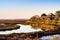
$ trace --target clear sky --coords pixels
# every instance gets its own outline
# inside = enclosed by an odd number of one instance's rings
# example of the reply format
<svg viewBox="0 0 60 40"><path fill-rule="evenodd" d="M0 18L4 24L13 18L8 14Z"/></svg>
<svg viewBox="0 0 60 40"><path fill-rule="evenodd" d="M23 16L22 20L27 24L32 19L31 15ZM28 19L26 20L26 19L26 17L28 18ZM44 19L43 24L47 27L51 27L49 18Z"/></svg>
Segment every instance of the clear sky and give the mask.
<svg viewBox="0 0 60 40"><path fill-rule="evenodd" d="M0 0L0 19L25 19L29 18L34 15L41 15L43 13L47 13L45 14L51 13L49 12L55 13L55 11L60 10L60 0Z"/></svg>

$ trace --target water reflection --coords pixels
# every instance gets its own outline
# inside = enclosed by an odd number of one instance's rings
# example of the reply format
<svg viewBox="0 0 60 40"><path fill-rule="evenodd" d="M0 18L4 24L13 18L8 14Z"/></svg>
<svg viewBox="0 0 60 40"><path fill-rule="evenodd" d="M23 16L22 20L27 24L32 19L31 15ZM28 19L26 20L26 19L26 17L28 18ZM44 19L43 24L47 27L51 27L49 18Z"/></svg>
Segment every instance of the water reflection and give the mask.
<svg viewBox="0 0 60 40"><path fill-rule="evenodd" d="M60 40L60 34L56 34L56 35L45 36L41 37L41 40Z"/></svg>
<svg viewBox="0 0 60 40"><path fill-rule="evenodd" d="M20 28L16 30L6 31L0 31L0 35L3 34L7 34L18 33L23 33L21 32L25 33L38 31L43 31L39 28L40 29L33 29L31 26L27 25L22 25L18 24L21 26ZM43 40L60 40L60 34L56 34L56 35L44 36L39 39Z"/></svg>
<svg viewBox="0 0 60 40"><path fill-rule="evenodd" d="M4 31L0 31L0 35L3 34L7 34L18 33L24 33L35 32L42 31L42 29L41 28L35 29L31 27L33 26L27 25L16 24L21 27L15 30L11 30L7 31L9 30Z"/></svg>

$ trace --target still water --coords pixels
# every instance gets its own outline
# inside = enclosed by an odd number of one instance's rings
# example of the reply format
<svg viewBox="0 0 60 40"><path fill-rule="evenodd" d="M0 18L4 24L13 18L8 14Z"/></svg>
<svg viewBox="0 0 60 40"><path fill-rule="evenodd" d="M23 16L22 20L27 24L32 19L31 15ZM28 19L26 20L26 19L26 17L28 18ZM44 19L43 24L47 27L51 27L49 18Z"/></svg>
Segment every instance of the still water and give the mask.
<svg viewBox="0 0 60 40"><path fill-rule="evenodd" d="M9 30L4 31L0 31L0 35L3 34L7 34L18 33L24 33L35 32L42 31L41 28L35 29L31 27L33 26L28 25L24 25L18 24L16 25L21 27L15 30L13 30L15 29L11 30L7 31Z"/></svg>
<svg viewBox="0 0 60 40"><path fill-rule="evenodd" d="M43 40L60 40L60 34L56 34L56 35L44 36L39 39Z"/></svg>
<svg viewBox="0 0 60 40"><path fill-rule="evenodd" d="M27 33L31 32L42 31L40 28L36 29L33 29L31 26L27 25L23 25L19 24L17 25L22 26L18 29L9 31L0 31L0 35L3 34L7 34L18 33ZM43 40L60 40L60 34L56 34L56 35L44 36L39 39Z"/></svg>

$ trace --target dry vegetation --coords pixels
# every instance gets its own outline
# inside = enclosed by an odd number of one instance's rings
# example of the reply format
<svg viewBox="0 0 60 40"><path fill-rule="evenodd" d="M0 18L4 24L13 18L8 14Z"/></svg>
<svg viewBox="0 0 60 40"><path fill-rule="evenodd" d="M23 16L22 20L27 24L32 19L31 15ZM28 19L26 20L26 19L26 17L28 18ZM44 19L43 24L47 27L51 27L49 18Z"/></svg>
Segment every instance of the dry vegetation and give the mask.
<svg viewBox="0 0 60 40"><path fill-rule="evenodd" d="M44 29L53 30L58 30L56 29L60 28L60 11L56 11L56 13L55 14L51 13L47 15L44 13L40 16L36 15L30 18L26 23L29 25L31 25L34 29L35 27L39 27L45 30L44 31L46 30Z"/></svg>

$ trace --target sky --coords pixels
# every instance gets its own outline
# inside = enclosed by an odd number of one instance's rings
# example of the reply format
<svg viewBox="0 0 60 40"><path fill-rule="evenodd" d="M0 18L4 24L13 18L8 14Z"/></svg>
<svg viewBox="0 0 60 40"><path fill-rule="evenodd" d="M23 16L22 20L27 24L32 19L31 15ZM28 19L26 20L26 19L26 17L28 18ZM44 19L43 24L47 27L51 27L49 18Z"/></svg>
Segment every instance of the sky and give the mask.
<svg viewBox="0 0 60 40"><path fill-rule="evenodd" d="M43 13L49 14L50 13L54 13L59 10L60 10L60 0L0 0L0 19L29 19L31 17L35 15L39 15L39 16Z"/></svg>

